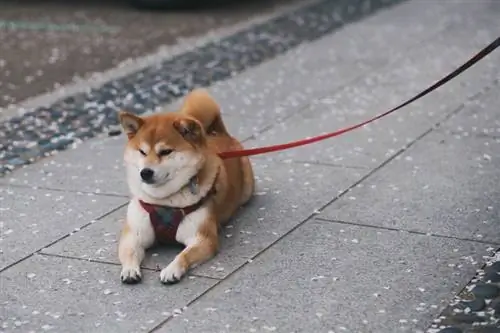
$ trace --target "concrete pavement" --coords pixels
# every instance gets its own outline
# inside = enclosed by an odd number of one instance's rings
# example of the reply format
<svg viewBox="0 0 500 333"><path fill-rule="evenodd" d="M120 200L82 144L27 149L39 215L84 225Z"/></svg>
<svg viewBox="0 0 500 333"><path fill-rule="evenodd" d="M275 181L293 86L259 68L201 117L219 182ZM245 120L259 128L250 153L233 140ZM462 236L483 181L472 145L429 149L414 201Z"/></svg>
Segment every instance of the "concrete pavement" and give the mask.
<svg viewBox="0 0 500 333"><path fill-rule="evenodd" d="M370 126L326 142L252 159L257 179L256 198L221 232L222 248L217 258L195 269L179 284L167 287L160 283L157 268L166 265L179 250L165 247L151 250L146 261L143 282L133 287L120 284L115 245L127 198L121 159L124 137L101 136L15 171L0 180L0 287L0 331L5 332L326 332L387 333L391 332L496 333L500 331L500 254L499 202L500 152L499 78L500 51L495 52L469 71L417 103ZM208 88L221 104L229 129L249 147L284 142L340 128L390 108L445 75L498 36L500 5L492 1L407 1L293 49Z"/></svg>

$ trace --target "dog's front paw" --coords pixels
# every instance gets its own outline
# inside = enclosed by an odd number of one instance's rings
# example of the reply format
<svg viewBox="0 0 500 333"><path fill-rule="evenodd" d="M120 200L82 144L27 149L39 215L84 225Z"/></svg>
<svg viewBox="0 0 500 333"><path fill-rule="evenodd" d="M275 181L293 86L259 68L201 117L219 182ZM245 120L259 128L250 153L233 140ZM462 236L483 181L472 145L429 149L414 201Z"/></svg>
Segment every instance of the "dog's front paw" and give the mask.
<svg viewBox="0 0 500 333"><path fill-rule="evenodd" d="M138 267L123 267L121 273L121 280L123 283L130 284L135 284L141 281L142 277L141 275L140 268Z"/></svg>
<svg viewBox="0 0 500 333"><path fill-rule="evenodd" d="M162 283L167 284L174 284L180 281L183 276L186 272L186 270L182 265L181 266L177 260L174 260L165 268L161 271L160 275L160 279Z"/></svg>

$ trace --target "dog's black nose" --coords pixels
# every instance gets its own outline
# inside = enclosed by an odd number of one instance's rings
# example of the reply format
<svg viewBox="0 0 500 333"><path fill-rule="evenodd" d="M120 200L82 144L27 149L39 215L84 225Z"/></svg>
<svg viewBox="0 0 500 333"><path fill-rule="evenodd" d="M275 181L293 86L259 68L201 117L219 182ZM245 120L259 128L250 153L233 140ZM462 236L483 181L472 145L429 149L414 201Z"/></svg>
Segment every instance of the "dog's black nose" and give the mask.
<svg viewBox="0 0 500 333"><path fill-rule="evenodd" d="M151 182L153 178L154 175L154 171L151 169L149 168L145 168L140 171L140 175L143 181L147 182Z"/></svg>

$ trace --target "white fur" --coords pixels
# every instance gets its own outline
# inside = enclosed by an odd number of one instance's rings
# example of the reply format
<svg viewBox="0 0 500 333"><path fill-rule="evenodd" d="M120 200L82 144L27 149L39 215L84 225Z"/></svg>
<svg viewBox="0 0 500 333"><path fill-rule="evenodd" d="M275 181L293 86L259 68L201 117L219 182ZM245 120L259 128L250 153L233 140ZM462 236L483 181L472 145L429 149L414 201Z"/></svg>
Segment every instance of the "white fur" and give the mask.
<svg viewBox="0 0 500 333"><path fill-rule="evenodd" d="M121 276L122 280L137 277L135 276L141 277L140 266L145 254L145 250L151 246L154 242L155 238L154 230L150 223L149 215L142 208L137 200L133 199L129 203L127 211L127 215L126 222L129 228L129 232L123 236L120 242L120 247L126 249L133 250L133 255L122 263L122 267Z"/></svg>
<svg viewBox="0 0 500 333"><path fill-rule="evenodd" d="M186 216L180 224L176 234L176 240L181 243L187 246L190 246L194 244L198 241L197 235L200 228L203 223L208 217L209 211L207 207L202 207ZM160 276L160 280L164 283L174 282L180 280L186 271L179 263L177 256L170 264L161 271Z"/></svg>
<svg viewBox="0 0 500 333"><path fill-rule="evenodd" d="M176 234L176 240L181 243L187 246L191 245L197 241L197 235L201 225L205 222L209 215L209 211L207 207L202 207L197 210L186 216L180 224Z"/></svg>
<svg viewBox="0 0 500 333"><path fill-rule="evenodd" d="M184 268L180 265L177 259L174 259L171 263L160 272L160 280L164 283L170 283L175 282L180 280L186 272Z"/></svg>
<svg viewBox="0 0 500 333"><path fill-rule="evenodd" d="M132 265L125 265L125 263L122 267L121 274L121 276L120 274L122 280L135 279L137 277L141 278L142 276L140 269L140 266Z"/></svg>
<svg viewBox="0 0 500 333"><path fill-rule="evenodd" d="M128 205L127 214L127 222L130 229L130 232L137 243L137 244L145 249L149 248L154 242L155 238L154 230L150 222L149 214L144 210L140 204L137 199L132 199Z"/></svg>
<svg viewBox="0 0 500 333"><path fill-rule="evenodd" d="M180 191L199 171L204 161L204 157L201 153L191 152L174 152L166 158L163 158L161 162L156 164L147 163L145 158L140 152L127 147L125 154L125 160L127 167L127 177L129 188L133 196L138 198L158 200L164 200ZM152 169L155 174L154 179L156 184L147 184L143 182L140 175L140 171L146 167ZM180 202L170 202L168 205L182 207L195 203L197 198L192 202L188 202L184 205ZM184 199L183 201L192 201Z"/></svg>

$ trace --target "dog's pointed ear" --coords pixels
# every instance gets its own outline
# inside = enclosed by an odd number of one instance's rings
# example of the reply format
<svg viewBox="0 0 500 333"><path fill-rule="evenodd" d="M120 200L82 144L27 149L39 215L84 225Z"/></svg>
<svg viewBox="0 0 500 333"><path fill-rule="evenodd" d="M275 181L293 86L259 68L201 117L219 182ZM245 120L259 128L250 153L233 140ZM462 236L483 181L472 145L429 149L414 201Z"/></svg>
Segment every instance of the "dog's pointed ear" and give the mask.
<svg viewBox="0 0 500 333"><path fill-rule="evenodd" d="M129 139L133 138L137 132L141 127L144 123L144 120L140 117L133 114L125 111L121 111L120 113L119 111L119 119L120 123L123 128Z"/></svg>
<svg viewBox="0 0 500 333"><path fill-rule="evenodd" d="M197 120L190 118L182 118L177 120L173 124L175 130L179 132L183 138L192 143L200 144L204 142L204 133L203 129L201 125Z"/></svg>

